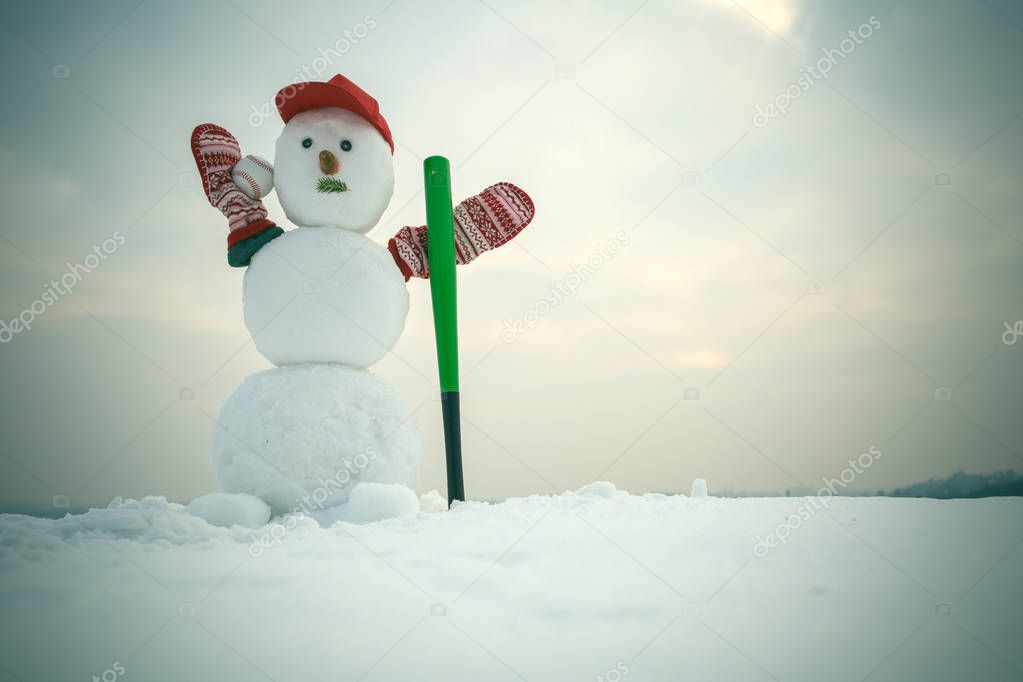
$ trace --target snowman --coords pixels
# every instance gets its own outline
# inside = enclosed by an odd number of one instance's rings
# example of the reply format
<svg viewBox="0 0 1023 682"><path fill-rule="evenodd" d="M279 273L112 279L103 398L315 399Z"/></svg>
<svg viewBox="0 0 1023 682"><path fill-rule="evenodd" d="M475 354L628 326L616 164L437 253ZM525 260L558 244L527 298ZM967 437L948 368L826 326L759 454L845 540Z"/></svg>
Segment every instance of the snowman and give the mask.
<svg viewBox="0 0 1023 682"><path fill-rule="evenodd" d="M260 198L272 187L235 183L231 171L243 161L236 138L220 126L204 123L193 130L191 146L208 200L229 220L228 263L246 269L243 284L243 318L258 351L276 367L247 377L223 405L213 433L213 468L224 492L257 496L276 514L344 509L358 486L387 484L418 503L421 444L408 411L392 388L367 370L393 348L403 330L409 306L407 283L412 277L429 278L426 226L403 227L383 246L364 236L378 223L392 196L394 183L393 138L376 100L341 74L325 82L298 83L283 88L275 99L285 126L277 141L273 166L253 156L244 161L264 166L286 215L297 226L287 232L270 220ZM535 210L529 196L511 183L499 183L460 203L454 210L456 261L462 265L510 240L529 224Z"/></svg>

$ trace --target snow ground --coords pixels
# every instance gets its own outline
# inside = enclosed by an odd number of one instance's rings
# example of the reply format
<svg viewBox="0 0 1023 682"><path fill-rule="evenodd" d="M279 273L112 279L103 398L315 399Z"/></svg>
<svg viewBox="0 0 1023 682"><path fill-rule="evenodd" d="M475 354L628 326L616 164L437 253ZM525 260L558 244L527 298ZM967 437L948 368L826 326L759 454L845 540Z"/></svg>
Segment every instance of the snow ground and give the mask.
<svg viewBox="0 0 1023 682"><path fill-rule="evenodd" d="M952 501L836 497L827 508L799 517L809 498L729 499L627 494L597 483L578 493L466 504L449 512L425 513L363 525L341 524L326 529L307 518L254 530L213 526L161 498L128 501L57 521L11 515L0 516L2 619L0 634L0 680L266 680L630 680L1010 680L1023 678L1023 498ZM756 535L766 539L796 513L787 542L755 555Z"/></svg>

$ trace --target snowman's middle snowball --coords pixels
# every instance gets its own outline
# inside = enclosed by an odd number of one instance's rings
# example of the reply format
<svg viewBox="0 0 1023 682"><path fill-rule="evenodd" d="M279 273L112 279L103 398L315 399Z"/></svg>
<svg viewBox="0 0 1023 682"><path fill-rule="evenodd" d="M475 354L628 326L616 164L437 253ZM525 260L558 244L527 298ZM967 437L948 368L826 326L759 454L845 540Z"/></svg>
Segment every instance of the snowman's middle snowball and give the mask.
<svg viewBox="0 0 1023 682"><path fill-rule="evenodd" d="M364 368L378 361L393 348L403 329L408 310L408 293L403 277L386 248L361 235L345 229L321 227L292 229L264 246L253 258L244 278L243 309L246 324L258 350L275 365L312 362L335 363Z"/></svg>

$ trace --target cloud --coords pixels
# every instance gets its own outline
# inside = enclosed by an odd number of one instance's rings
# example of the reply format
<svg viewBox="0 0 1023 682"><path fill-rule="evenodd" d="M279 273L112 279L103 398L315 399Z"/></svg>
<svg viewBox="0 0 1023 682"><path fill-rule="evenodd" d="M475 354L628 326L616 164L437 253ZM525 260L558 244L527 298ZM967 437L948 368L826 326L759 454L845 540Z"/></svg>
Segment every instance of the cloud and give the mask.
<svg viewBox="0 0 1023 682"><path fill-rule="evenodd" d="M794 0L746 0L739 2L732 0L701 0L706 3L732 9L738 8L743 9L752 15L769 29L777 33L786 33L791 29L798 13L798 2Z"/></svg>
<svg viewBox="0 0 1023 682"><path fill-rule="evenodd" d="M729 362L729 358L725 353L712 349L697 349L678 354L671 359L673 365L682 369L718 369L723 367Z"/></svg>

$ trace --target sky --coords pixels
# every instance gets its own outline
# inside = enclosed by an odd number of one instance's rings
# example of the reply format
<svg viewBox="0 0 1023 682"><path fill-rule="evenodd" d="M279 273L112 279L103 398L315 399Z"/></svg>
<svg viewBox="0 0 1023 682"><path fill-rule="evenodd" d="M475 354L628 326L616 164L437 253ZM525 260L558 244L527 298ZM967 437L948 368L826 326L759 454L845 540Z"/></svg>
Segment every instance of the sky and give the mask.
<svg viewBox="0 0 1023 682"><path fill-rule="evenodd" d="M872 448L882 454L843 483L851 491L874 491L953 473L1023 468L1023 205L1023 6L1007 1L630 0L626 2L322 2L114 0L100 3L5 3L0 11L1 79L0 342L0 503L104 505L114 496L162 495L181 502L218 488L210 462L210 436L221 405L246 376L271 367L253 346L241 316L242 271L225 265L225 220L205 202L187 144L194 125L213 120L236 134L244 152L269 157L282 126L270 102L290 82L345 74L377 98L396 140L395 198L371 237L383 243L402 226L423 224L422 158L439 153L451 159L456 200L503 179L524 187L538 206L536 220L517 240L459 270L464 459L468 496L484 500L565 490L603 479L633 492L688 491L694 478L707 478L711 492L814 490ZM423 436L423 489L444 488L443 447L428 283L414 280L407 329L392 353L371 370L398 389ZM55 294L48 283L72 271L80 275L71 291ZM270 214L290 228L274 196ZM21 316L32 328L5 332Z"/></svg>

